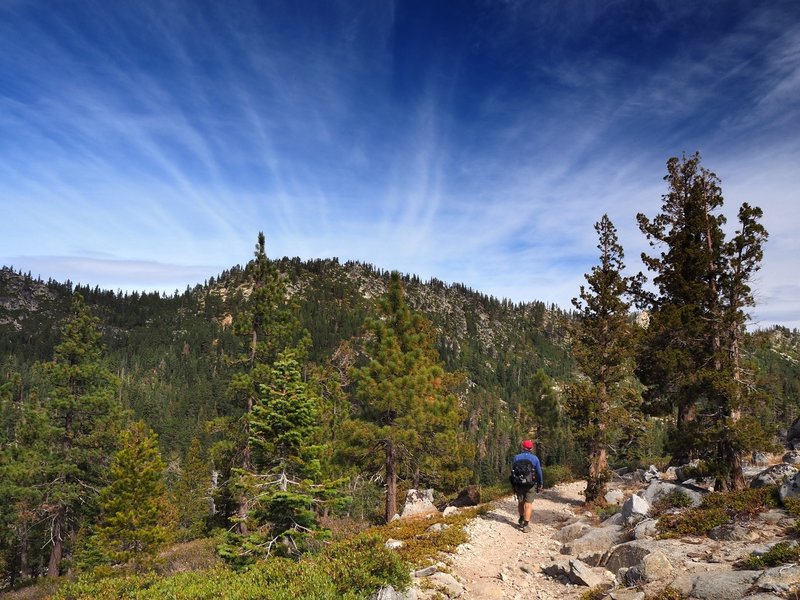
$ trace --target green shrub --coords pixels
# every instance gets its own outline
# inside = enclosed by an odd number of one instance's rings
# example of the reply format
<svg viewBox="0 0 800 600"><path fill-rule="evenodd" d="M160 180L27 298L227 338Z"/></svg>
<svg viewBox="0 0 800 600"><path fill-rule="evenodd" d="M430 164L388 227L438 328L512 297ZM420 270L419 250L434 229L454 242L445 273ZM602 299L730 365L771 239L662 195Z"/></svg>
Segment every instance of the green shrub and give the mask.
<svg viewBox="0 0 800 600"><path fill-rule="evenodd" d="M614 504L603 506L597 506L595 510L599 519L603 521L614 515L621 511L621 506Z"/></svg>
<svg viewBox="0 0 800 600"><path fill-rule="evenodd" d="M224 567L177 574L167 578L160 578L154 574L101 578L85 576L63 586L55 596L56 600L134 600L199 600L224 598L228 600L326 600L332 598L347 600L365 599L384 585L393 585L397 590L408 586L409 580L408 570L397 554L385 548L381 539L376 536L359 536L353 540L332 544L318 555L309 555L298 561L282 558L273 558L256 564L240 572Z"/></svg>
<svg viewBox="0 0 800 600"><path fill-rule="evenodd" d="M685 535L706 535L715 527L729 523L738 518L753 516L766 509L777 506L776 493L776 487L760 488L721 493L712 493L705 496L702 503L699 507L687 510L677 514L662 516L658 522L658 529L661 537L677 537Z"/></svg>
<svg viewBox="0 0 800 600"><path fill-rule="evenodd" d="M570 467L566 465L552 465L543 469L544 477L544 487L549 488L560 483L571 482L576 480L576 476Z"/></svg>
<svg viewBox="0 0 800 600"><path fill-rule="evenodd" d="M602 586L591 588L580 595L580 600L602 600L607 594L606 588Z"/></svg>
<svg viewBox="0 0 800 600"><path fill-rule="evenodd" d="M787 542L780 542L774 546L766 553L759 555L753 553L747 558L742 561L737 566L745 569L754 570L769 568L785 564L797 562L800 557L800 546Z"/></svg>
<svg viewBox="0 0 800 600"><path fill-rule="evenodd" d="M692 498L682 490L676 489L658 499L653 505L652 515L659 515L671 509L678 508L689 508L692 504Z"/></svg>

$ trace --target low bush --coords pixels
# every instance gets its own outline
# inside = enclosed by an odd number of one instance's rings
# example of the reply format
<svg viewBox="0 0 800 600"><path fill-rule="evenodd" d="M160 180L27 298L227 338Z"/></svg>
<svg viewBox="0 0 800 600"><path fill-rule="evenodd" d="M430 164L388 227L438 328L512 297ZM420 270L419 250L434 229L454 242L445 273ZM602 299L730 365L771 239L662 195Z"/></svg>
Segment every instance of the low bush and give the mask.
<svg viewBox="0 0 800 600"><path fill-rule="evenodd" d="M692 504L692 499L684 492L682 490L676 489L658 499L652 506L652 516L660 515L672 509L689 508Z"/></svg>
<svg viewBox="0 0 800 600"><path fill-rule="evenodd" d="M747 558L737 564L738 567L750 570L758 570L796 562L800 559L800 546L789 542L780 542L771 548L765 553L758 555L753 553Z"/></svg>
<svg viewBox="0 0 800 600"><path fill-rule="evenodd" d="M678 537L686 535L706 535L715 527L729 523L737 519L751 517L768 508L777 506L776 490L775 486L722 493L712 493L705 496L701 505L697 508L689 509L677 514L663 515L658 522L658 528L661 538Z"/></svg>
<svg viewBox="0 0 800 600"><path fill-rule="evenodd" d="M231 600L320 600L332 598L354 600L367 598L382 586L391 585L398 589L407 587L409 580L408 570L399 555L385 548L381 537L362 535L346 542L334 543L320 553L298 561L282 558L273 558L259 563L238 573L224 566L160 578L155 574L100 578L85 576L63 586L55 596L56 600L134 600L202 600L216 598Z"/></svg>
<svg viewBox="0 0 800 600"><path fill-rule="evenodd" d="M549 488L560 483L563 483L575 481L577 478L571 468L566 465L552 465L543 469L544 477L544 487Z"/></svg>

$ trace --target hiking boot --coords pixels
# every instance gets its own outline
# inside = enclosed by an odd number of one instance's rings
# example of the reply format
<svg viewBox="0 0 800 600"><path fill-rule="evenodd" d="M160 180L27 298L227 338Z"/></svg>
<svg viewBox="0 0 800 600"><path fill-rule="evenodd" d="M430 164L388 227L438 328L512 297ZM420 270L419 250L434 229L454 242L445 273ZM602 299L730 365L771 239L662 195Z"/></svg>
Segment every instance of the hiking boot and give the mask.
<svg viewBox="0 0 800 600"><path fill-rule="evenodd" d="M522 527L525 522L523 517L519 517L518 522L518 526L521 527Z"/></svg>
<svg viewBox="0 0 800 600"><path fill-rule="evenodd" d="M527 533L531 531L531 530L530 526L528 522L523 522L520 528L523 533Z"/></svg>

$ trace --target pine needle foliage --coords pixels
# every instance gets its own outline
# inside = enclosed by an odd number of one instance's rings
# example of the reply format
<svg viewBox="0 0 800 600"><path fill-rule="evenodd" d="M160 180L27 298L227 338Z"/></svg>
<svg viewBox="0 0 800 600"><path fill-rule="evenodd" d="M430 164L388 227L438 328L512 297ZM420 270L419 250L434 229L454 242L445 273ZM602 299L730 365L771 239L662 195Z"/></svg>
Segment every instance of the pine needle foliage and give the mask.
<svg viewBox="0 0 800 600"><path fill-rule="evenodd" d="M569 388L570 409L577 428L577 434L584 444L588 466L586 502L594 502L603 497L610 474L608 463L609 447L614 439L614 429L623 423L638 419L640 396L633 383L634 329L631 322L630 303L626 299L633 285L639 283L640 279L623 276L623 250L618 241L615 227L606 214L594 225L599 237L600 262L586 277L587 287L581 286L579 299L572 299L578 312L573 330L572 347L576 362L584 378Z"/></svg>
<svg viewBox="0 0 800 600"><path fill-rule="evenodd" d="M129 563L136 570L146 570L153 567L158 553L170 539L170 531L176 524L166 520L171 511L167 511L167 497L164 479L165 465L158 448L157 437L143 422L136 422L121 434L121 446L115 455L110 468L111 478L109 485L102 489L99 496L100 520L95 533L94 548L113 565L125 565Z"/></svg>

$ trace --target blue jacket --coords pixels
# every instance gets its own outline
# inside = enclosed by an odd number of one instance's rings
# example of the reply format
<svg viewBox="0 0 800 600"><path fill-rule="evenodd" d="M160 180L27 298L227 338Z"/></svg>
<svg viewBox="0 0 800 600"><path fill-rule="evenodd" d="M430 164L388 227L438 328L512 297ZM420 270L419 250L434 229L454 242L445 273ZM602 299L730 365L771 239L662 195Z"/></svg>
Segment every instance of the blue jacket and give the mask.
<svg viewBox="0 0 800 600"><path fill-rule="evenodd" d="M529 460L533 465L536 471L537 477L537 485L542 487L543 483L543 474L540 462L537 456L531 452L525 451L518 454L512 459L512 464L518 460Z"/></svg>

